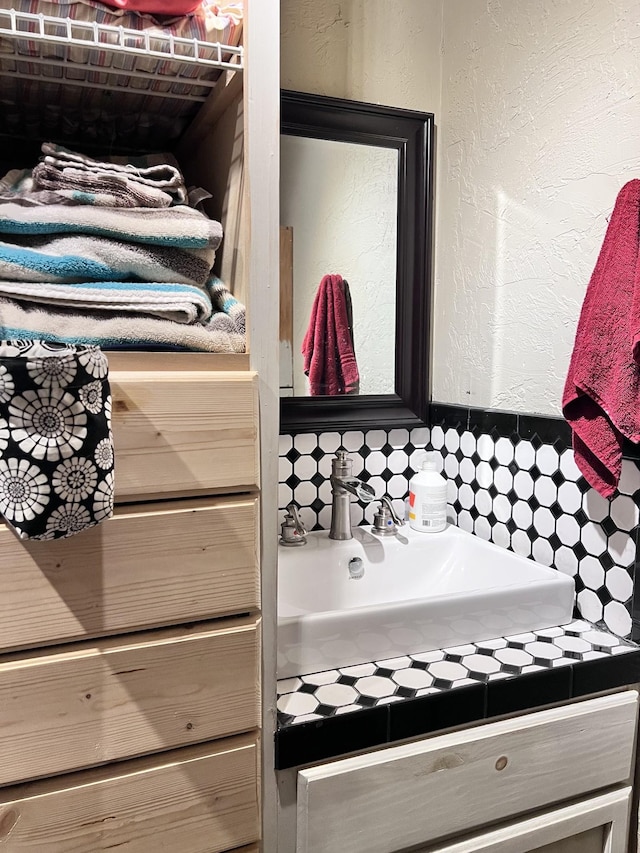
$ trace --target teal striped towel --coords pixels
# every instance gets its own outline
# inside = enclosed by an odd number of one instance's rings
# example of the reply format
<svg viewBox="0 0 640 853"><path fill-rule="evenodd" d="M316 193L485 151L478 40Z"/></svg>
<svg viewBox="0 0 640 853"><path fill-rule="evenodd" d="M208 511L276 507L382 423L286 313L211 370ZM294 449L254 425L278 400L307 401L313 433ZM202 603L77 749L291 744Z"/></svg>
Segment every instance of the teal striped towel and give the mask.
<svg viewBox="0 0 640 853"><path fill-rule="evenodd" d="M0 338L26 339L31 338L68 343L92 343L106 348L175 347L195 351L238 353L245 352L244 307L229 292L219 280L212 278L210 291L213 299L214 310L207 322L186 324L129 312L119 313L95 310L42 307L37 304L17 301L0 297Z"/></svg>
<svg viewBox="0 0 640 853"><path fill-rule="evenodd" d="M215 259L215 252L212 248L192 249L124 242L87 234L13 235L0 243L0 280L62 283L82 281L119 281L136 280L187 284L204 287Z"/></svg>
<svg viewBox="0 0 640 853"><path fill-rule="evenodd" d="M171 246L185 249L218 248L222 238L222 225L187 205L178 205L167 208L104 208L88 205L47 205L31 206L17 202L0 202L0 233L18 235L88 234L134 243L144 243L157 246Z"/></svg>
<svg viewBox="0 0 640 853"><path fill-rule="evenodd" d="M120 207L142 207L163 208L173 204L184 204L187 200L187 191L178 164L169 154L139 156L130 162L122 158L100 161L46 141L41 147L43 158L34 168L32 173L34 190L39 191L49 191L83 203Z"/></svg>
<svg viewBox="0 0 640 853"><path fill-rule="evenodd" d="M12 281L0 281L0 297L6 297L24 302L30 302L55 307L62 307L78 310L100 310L112 313L127 312L138 313L186 324L207 321L212 314L212 300L204 289L178 283L154 282L81 282L61 284Z"/></svg>

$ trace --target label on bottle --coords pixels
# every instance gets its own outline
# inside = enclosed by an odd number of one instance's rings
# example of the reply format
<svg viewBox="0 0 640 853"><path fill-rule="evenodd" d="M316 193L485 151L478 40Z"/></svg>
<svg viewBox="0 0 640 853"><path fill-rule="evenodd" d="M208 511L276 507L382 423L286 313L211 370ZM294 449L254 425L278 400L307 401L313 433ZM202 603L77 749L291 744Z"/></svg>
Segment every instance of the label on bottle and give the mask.
<svg viewBox="0 0 640 853"><path fill-rule="evenodd" d="M415 493L410 493L409 500L409 519L423 528L442 527L446 525L446 503L443 507L442 500L436 497L432 498L424 496L416 508Z"/></svg>

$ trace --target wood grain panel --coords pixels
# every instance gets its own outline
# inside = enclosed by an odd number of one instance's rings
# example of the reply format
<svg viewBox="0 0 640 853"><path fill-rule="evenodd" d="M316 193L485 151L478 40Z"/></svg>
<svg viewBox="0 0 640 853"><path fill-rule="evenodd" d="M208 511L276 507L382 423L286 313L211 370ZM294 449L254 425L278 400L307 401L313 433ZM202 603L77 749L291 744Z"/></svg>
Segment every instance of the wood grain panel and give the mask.
<svg viewBox="0 0 640 853"><path fill-rule="evenodd" d="M242 97L242 75L232 70L222 70L216 82L215 86L210 92L194 119L183 134L180 139L176 153L179 159L188 163L192 161L194 152L204 139L206 141L215 130L217 122L233 102Z"/></svg>
<svg viewBox="0 0 640 853"><path fill-rule="evenodd" d="M117 507L113 519L69 539L46 542L21 542L4 525L0 525L0 562L3 574L3 592L0 598L0 650L30 645L42 645L249 611L259 608L259 582L257 552L257 499L248 497L244 499L208 499Z"/></svg>
<svg viewBox="0 0 640 853"><path fill-rule="evenodd" d="M255 841L259 835L257 793L257 747L252 736L244 736L198 747L192 747L147 759L126 762L96 771L89 771L0 791L0 846L5 853L98 853L116 849L120 853L220 853Z"/></svg>
<svg viewBox="0 0 640 853"><path fill-rule="evenodd" d="M246 618L209 623L204 627L153 632L100 641L94 645L78 644L62 647L45 655L35 652L22 656L9 656L0 662L0 725L3 733L0 784L53 774L251 730L259 725L258 636L256 619Z"/></svg>
<svg viewBox="0 0 640 853"><path fill-rule="evenodd" d="M197 127L191 143L179 145L178 156L187 183L202 187L213 195L202 203L205 214L223 223L224 239L216 252L214 271L224 282L228 283L235 297L248 306L250 316L252 307L248 298L248 259L256 252L255 248L249 246L249 189L245 164L245 141L244 128L246 120L241 87L232 85L222 103L223 111L218 113L215 123L204 136L200 134ZM249 334L251 323L246 327Z"/></svg>
<svg viewBox="0 0 640 853"><path fill-rule="evenodd" d="M279 268L280 280L280 313L279 334L280 342L287 342L291 348L293 341L293 228L289 226L281 226L279 234L280 264Z"/></svg>
<svg viewBox="0 0 640 853"><path fill-rule="evenodd" d="M297 853L330 853L341 848L352 853L389 853L459 833L630 779L637 719L638 692L629 691L395 747L302 771L298 774ZM384 822L379 821L380 814L388 816Z"/></svg>
<svg viewBox="0 0 640 853"><path fill-rule="evenodd" d="M217 491L241 491L259 486L257 438L257 384L254 372L196 371L113 371L110 375L113 398L112 420L116 453L116 500L126 500Z"/></svg>
<svg viewBox="0 0 640 853"><path fill-rule="evenodd" d="M230 372L250 370L250 356L246 353L169 352L121 351L108 351L107 355L110 372L161 371L195 371L216 372L223 371Z"/></svg>

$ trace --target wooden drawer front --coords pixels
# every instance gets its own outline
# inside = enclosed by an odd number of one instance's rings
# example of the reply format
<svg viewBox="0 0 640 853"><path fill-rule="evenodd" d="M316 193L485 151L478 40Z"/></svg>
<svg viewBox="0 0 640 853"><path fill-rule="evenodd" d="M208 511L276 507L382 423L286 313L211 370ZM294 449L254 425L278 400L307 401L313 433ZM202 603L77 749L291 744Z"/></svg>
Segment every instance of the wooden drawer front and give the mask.
<svg viewBox="0 0 640 853"><path fill-rule="evenodd" d="M257 416L257 386L253 372L140 371L135 373L115 372L111 374L113 401L112 417L116 455L116 499L125 500L162 495L174 495L254 487L258 485Z"/></svg>
<svg viewBox="0 0 640 853"><path fill-rule="evenodd" d="M422 848L414 853L626 853L628 846L628 828L632 796L632 787L625 787L577 801L550 811L539 812L533 816L512 821L497 828L459 840Z"/></svg>
<svg viewBox="0 0 640 853"><path fill-rule="evenodd" d="M5 649L64 641L254 610L260 605L256 547L257 531L257 501L253 498L235 500L212 499L117 508L114 518L77 536L51 542L21 542L0 524L0 563L3 575L3 592L0 598L0 648Z"/></svg>
<svg viewBox="0 0 640 853"><path fill-rule="evenodd" d="M637 713L637 691L628 691L384 750L302 771L298 774L297 853L329 853L336 850L347 850L351 853L387 853L465 831L629 779L631 772Z"/></svg>
<svg viewBox="0 0 640 853"><path fill-rule="evenodd" d="M255 740L246 736L222 741L217 744L185 749L154 757L8 789L0 792L0 846L5 853L97 853L116 849L120 853L218 853L255 841L259 836L257 794L257 750Z"/></svg>
<svg viewBox="0 0 640 853"><path fill-rule="evenodd" d="M258 627L255 619L247 618L206 624L190 630L174 629L102 641L95 645L65 646L48 654L0 662L0 730L3 734L0 785L61 772L246 731L258 726Z"/></svg>

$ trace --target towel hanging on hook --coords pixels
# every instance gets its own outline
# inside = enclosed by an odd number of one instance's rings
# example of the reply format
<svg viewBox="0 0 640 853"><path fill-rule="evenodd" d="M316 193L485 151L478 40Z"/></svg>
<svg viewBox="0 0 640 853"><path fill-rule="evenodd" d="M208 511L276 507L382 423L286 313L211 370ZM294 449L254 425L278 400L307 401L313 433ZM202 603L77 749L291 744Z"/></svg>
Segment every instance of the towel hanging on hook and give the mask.
<svg viewBox="0 0 640 853"><path fill-rule="evenodd" d="M309 378L309 391L311 396L327 395L334 396L358 392L359 374L353 345L351 303L348 285L340 275L325 275L321 281L314 299L308 328L302 346L305 373Z"/></svg>
<svg viewBox="0 0 640 853"><path fill-rule="evenodd" d="M613 497L621 474L623 439L638 443L640 439L640 181L636 179L627 183L619 192L598 259L587 289L580 317L562 402L564 416L573 430L573 445L576 464L588 482L604 497Z"/></svg>

